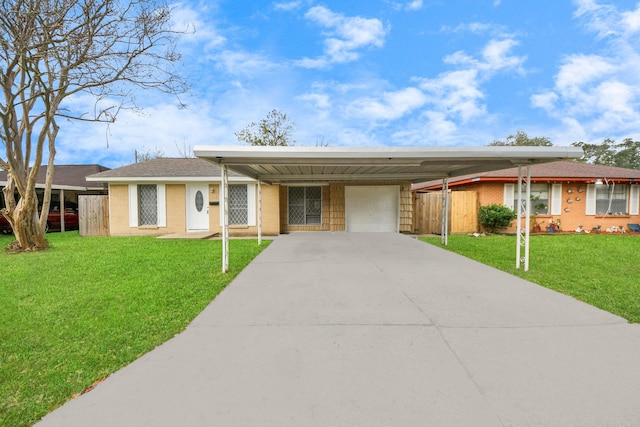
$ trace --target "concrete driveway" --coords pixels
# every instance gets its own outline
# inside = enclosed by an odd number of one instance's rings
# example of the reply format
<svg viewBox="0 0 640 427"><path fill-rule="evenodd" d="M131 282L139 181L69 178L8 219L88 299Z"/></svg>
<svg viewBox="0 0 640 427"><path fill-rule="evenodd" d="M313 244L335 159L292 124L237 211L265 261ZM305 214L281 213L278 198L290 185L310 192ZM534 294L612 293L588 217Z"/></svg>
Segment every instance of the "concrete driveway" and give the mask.
<svg viewBox="0 0 640 427"><path fill-rule="evenodd" d="M38 426L515 426L635 426L640 424L640 326L562 295L400 234L299 233L279 237L181 334L111 376L93 390L46 416Z"/></svg>

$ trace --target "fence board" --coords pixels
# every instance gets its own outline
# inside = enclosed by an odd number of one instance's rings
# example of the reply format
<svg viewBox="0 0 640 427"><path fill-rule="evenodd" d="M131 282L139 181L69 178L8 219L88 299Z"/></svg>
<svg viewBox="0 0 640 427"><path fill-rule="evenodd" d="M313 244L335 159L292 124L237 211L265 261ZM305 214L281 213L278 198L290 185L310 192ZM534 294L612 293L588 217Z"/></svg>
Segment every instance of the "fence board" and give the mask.
<svg viewBox="0 0 640 427"><path fill-rule="evenodd" d="M78 195L79 207L79 236L109 236L109 221L108 196L104 195Z"/></svg>
<svg viewBox="0 0 640 427"><path fill-rule="evenodd" d="M467 233L478 231L477 218L478 213L477 202L477 192L454 191L449 193L450 200L449 221L449 233ZM442 216L442 192L432 192L430 193L417 193L414 201L415 203L414 213L415 217L415 232L421 234L441 234Z"/></svg>

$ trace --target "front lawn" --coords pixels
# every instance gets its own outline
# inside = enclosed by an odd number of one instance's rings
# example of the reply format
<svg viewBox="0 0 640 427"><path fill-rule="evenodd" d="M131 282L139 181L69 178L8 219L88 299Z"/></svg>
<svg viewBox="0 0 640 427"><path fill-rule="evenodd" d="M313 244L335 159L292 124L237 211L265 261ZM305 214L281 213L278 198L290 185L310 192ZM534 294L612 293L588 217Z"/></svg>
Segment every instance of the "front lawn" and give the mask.
<svg viewBox="0 0 640 427"><path fill-rule="evenodd" d="M149 237L79 237L77 232L48 234L51 249L40 253L9 255L0 252L1 279L0 284L0 426L29 426L76 394L129 363L180 332L269 242L260 247L255 240L234 240L230 242L230 274L221 274L221 242L206 240L166 240ZM0 235L0 247L6 246L14 237Z"/></svg>
<svg viewBox="0 0 640 427"><path fill-rule="evenodd" d="M516 236L495 235L477 238L465 235L450 235L447 249L483 263L568 295L620 316L634 323L640 323L640 236L626 235L535 235L530 238L530 261L528 273L515 268L516 250ZM420 240L440 246L440 237L427 237Z"/></svg>

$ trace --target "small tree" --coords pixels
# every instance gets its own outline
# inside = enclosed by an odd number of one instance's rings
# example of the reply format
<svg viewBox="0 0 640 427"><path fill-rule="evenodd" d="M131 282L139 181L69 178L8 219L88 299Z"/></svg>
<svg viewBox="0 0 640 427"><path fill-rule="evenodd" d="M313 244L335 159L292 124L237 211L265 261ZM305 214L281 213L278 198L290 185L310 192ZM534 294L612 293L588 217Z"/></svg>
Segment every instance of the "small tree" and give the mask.
<svg viewBox="0 0 640 427"><path fill-rule="evenodd" d="M504 141L498 140L494 141L487 145L492 146L551 146L553 145L550 139L546 137L536 137L530 138L525 131L518 130L515 135L509 135Z"/></svg>
<svg viewBox="0 0 640 427"><path fill-rule="evenodd" d="M486 230L492 233L497 229L508 227L517 216L516 212L512 209L500 204L490 204L488 205L480 206L479 215L480 222Z"/></svg>
<svg viewBox="0 0 640 427"><path fill-rule="evenodd" d="M16 239L13 250L36 250L47 248L44 232L49 207L60 118L99 122L113 122L120 108L133 105L134 88L151 88L174 94L183 92L186 88L181 78L173 71L172 64L177 63L181 57L174 51L176 31L172 28L170 7L161 0L0 0L0 128L0 140L6 151L0 154L0 167L7 172L7 184L3 190L6 208L1 212L12 226ZM79 93L90 94L96 101L93 114L66 108L64 102ZM36 192L36 181L41 164L48 164L43 201L39 202Z"/></svg>
<svg viewBox="0 0 640 427"><path fill-rule="evenodd" d="M244 129L235 133L238 140L255 146L283 146L294 145L295 141L291 138L291 134L294 128L294 124L290 122L286 114L274 109L267 114L266 118L262 119L259 123L252 122Z"/></svg>

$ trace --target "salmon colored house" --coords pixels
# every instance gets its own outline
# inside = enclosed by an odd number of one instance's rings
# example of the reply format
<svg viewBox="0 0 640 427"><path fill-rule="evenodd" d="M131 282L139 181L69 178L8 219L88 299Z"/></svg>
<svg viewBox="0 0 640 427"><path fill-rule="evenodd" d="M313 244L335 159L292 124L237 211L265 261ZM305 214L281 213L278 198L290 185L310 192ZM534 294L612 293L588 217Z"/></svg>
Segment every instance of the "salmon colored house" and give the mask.
<svg viewBox="0 0 640 427"><path fill-rule="evenodd" d="M640 224L640 170L629 169L583 163L576 161L558 161L531 166L531 195L530 210L532 231L573 231L577 230L611 232L629 231L628 224ZM518 168L510 168L461 176L448 179L449 191L469 191L476 192L479 206L497 203L513 208L517 203ZM413 190L417 192L442 191L442 181L430 181L414 185ZM515 223L507 231L515 231Z"/></svg>

